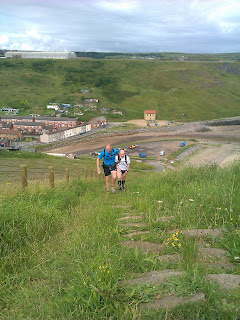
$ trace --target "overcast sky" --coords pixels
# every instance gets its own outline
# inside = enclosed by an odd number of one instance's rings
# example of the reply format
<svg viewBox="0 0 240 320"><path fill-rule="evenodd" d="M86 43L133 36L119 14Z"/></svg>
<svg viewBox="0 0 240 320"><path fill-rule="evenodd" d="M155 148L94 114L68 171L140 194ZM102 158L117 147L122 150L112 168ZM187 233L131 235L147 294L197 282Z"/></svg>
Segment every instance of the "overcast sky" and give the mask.
<svg viewBox="0 0 240 320"><path fill-rule="evenodd" d="M139 52L171 52L206 53L240 52L240 0L99 0L0 0L0 48L24 50L71 51Z"/></svg>

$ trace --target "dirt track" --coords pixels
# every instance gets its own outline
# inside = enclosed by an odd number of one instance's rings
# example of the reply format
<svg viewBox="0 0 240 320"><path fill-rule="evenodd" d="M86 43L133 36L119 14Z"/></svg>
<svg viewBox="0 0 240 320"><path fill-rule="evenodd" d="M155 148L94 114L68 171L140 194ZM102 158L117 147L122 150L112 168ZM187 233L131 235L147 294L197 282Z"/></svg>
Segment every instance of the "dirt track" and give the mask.
<svg viewBox="0 0 240 320"><path fill-rule="evenodd" d="M153 132L144 132L127 135L117 135L109 137L103 137L96 140L81 142L71 145L58 148L50 151L54 153L72 153L79 156L95 151L103 149L109 142L114 146L123 145L127 148L130 144L137 143L139 144L139 147L131 152L129 150L129 155L138 155L139 152L146 152L148 156L153 156L159 158L159 151L164 149L167 155L176 151L180 148L180 139L186 141L186 145L193 143L199 143L204 144L205 147L191 156L191 159L187 160L185 164L195 166L216 163L220 165L224 165L235 160L240 160L240 125L231 126L225 126L211 127L212 131L202 132L173 133ZM193 138L196 142L188 141ZM145 143L139 143L140 141L145 141ZM220 144L217 147L216 144ZM166 141L170 139L171 141Z"/></svg>

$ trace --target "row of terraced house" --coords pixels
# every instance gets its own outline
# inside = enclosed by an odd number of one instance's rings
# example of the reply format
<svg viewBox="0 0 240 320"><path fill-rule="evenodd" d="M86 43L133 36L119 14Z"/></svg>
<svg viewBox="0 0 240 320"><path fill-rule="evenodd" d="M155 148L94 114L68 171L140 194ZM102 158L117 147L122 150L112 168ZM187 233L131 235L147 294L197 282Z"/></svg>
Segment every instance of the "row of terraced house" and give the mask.
<svg viewBox="0 0 240 320"><path fill-rule="evenodd" d="M90 131L93 126L90 121L89 123L81 123L80 125L78 120L74 118L60 117L61 118L51 117L47 117L17 116L0 116L0 139L8 138L14 140L21 140L25 134L27 135L31 134L32 135L40 136L40 141L44 143L54 142L59 140L68 138L76 135L80 135ZM106 124L106 118L103 123Z"/></svg>

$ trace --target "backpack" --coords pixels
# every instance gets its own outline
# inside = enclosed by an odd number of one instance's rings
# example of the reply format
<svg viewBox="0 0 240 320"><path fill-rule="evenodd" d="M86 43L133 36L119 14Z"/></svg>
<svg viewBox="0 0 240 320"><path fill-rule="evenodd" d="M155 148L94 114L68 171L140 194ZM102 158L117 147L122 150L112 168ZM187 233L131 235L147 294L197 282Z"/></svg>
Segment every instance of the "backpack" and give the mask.
<svg viewBox="0 0 240 320"><path fill-rule="evenodd" d="M128 164L127 161L127 155L125 153L124 157L125 155L125 160L126 164Z"/></svg>
<svg viewBox="0 0 240 320"><path fill-rule="evenodd" d="M113 149L112 148L113 152L114 157L116 154L114 148ZM106 149L104 149L104 156L102 157L105 157Z"/></svg>

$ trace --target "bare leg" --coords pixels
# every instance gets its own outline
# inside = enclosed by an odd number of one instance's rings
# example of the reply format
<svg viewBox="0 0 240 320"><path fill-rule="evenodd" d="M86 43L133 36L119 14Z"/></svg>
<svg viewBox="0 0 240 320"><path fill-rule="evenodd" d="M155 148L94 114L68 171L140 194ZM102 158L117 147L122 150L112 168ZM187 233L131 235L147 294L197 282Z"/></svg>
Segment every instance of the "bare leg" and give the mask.
<svg viewBox="0 0 240 320"><path fill-rule="evenodd" d="M114 186L116 181L117 176L117 172L115 171L111 171L112 177L112 186Z"/></svg>
<svg viewBox="0 0 240 320"><path fill-rule="evenodd" d="M122 180L125 180L127 175L126 171L122 176Z"/></svg>
<svg viewBox="0 0 240 320"><path fill-rule="evenodd" d="M120 169L119 170L118 168L117 173L118 180L122 180L122 173Z"/></svg>
<svg viewBox="0 0 240 320"><path fill-rule="evenodd" d="M107 191L111 190L110 189L110 176L106 176L106 181Z"/></svg>

